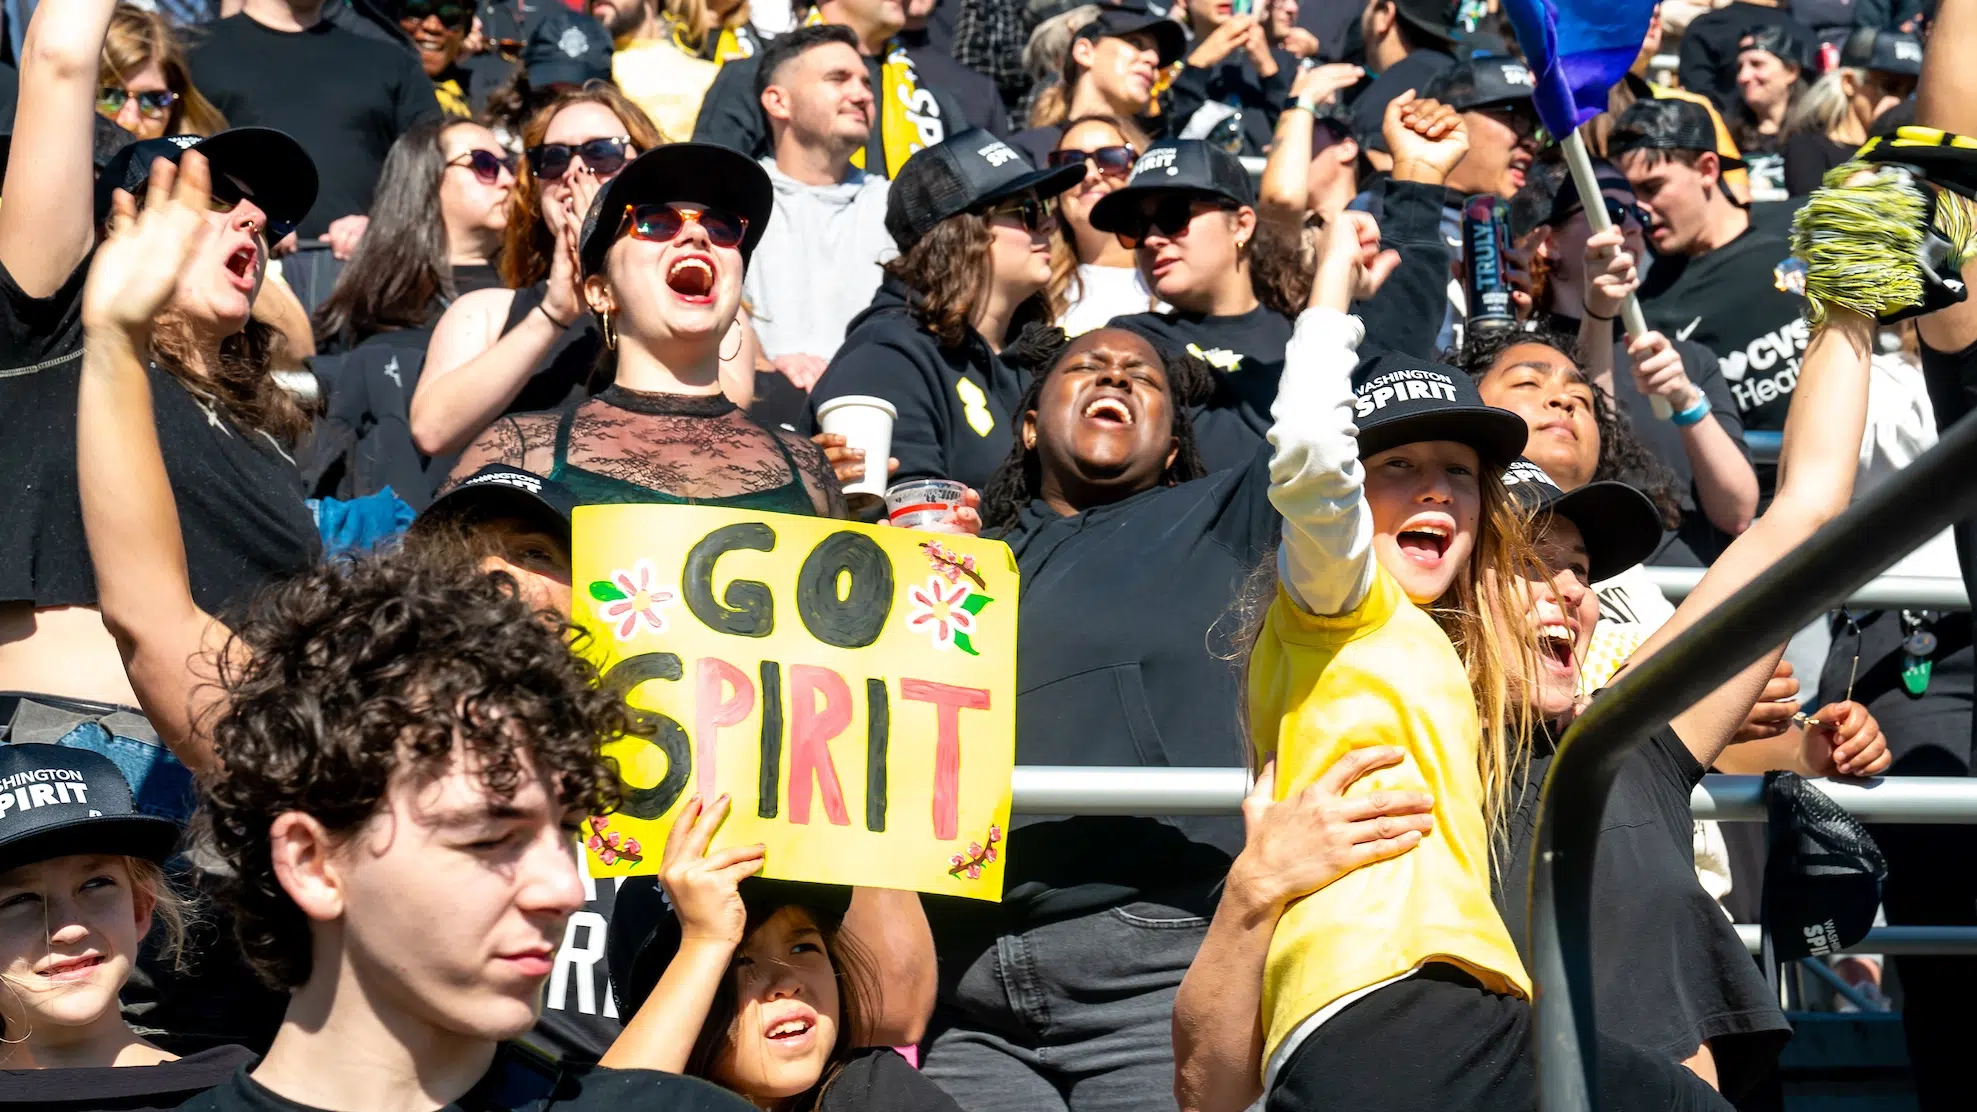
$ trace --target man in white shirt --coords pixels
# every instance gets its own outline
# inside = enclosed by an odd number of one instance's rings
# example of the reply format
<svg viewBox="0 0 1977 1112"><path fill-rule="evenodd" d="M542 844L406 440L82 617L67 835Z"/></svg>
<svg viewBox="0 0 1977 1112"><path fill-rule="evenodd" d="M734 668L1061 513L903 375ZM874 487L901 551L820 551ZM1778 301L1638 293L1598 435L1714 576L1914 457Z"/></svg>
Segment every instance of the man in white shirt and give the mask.
<svg viewBox="0 0 1977 1112"><path fill-rule="evenodd" d="M762 160L775 189L774 214L745 278L744 292L764 353L791 384L807 392L843 340L847 322L869 304L881 278L880 258L897 252L884 223L889 182L854 167L850 160L866 143L876 107L868 73L853 32L842 26L822 24L797 29L777 38L764 51L757 74L758 96L772 133L773 157Z"/></svg>

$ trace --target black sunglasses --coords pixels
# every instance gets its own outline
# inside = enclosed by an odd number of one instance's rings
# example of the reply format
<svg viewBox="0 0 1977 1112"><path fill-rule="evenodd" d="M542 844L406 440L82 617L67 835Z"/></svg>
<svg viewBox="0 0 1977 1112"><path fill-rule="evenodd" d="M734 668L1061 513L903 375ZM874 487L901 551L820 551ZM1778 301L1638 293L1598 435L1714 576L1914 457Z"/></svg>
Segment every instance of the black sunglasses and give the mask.
<svg viewBox="0 0 1977 1112"><path fill-rule="evenodd" d="M718 208L706 207L686 209L672 203L650 203L627 207L624 220L634 238L659 243L669 242L678 236L688 223L698 224L706 233L711 244L717 247L732 249L739 246L746 234L748 223L746 218Z"/></svg>
<svg viewBox="0 0 1977 1112"><path fill-rule="evenodd" d="M154 90L134 92L118 86L106 86L99 89L96 109L102 114L112 117L119 113L129 100L135 99L141 115L154 119L164 116L177 101L178 94L170 90Z"/></svg>
<svg viewBox="0 0 1977 1112"><path fill-rule="evenodd" d="M1472 109L1480 113L1497 117L1520 139L1531 138L1540 147L1549 146L1550 136L1536 112L1527 102L1506 102Z"/></svg>
<svg viewBox="0 0 1977 1112"><path fill-rule="evenodd" d="M1137 156L1132 146L1114 145L1099 148L1091 151L1069 150L1053 150L1047 154L1046 163L1049 168L1059 168L1092 162L1096 163L1101 173L1117 176L1128 175Z"/></svg>
<svg viewBox="0 0 1977 1112"><path fill-rule="evenodd" d="M457 167L468 168L482 185L496 185L504 169L511 177L516 171L516 159L511 155L499 155L484 149L476 149L447 163L448 168Z"/></svg>
<svg viewBox="0 0 1977 1112"><path fill-rule="evenodd" d="M1621 201L1602 195L1603 205L1613 225L1623 227L1630 221L1637 227L1645 230L1649 225L1649 221L1645 213L1636 202ZM1564 209L1558 222L1562 224L1566 220L1584 211L1584 205L1574 198Z"/></svg>
<svg viewBox="0 0 1977 1112"><path fill-rule="evenodd" d="M1181 194L1168 194L1157 198L1149 208L1142 208L1127 215L1125 228L1115 233L1120 243L1130 249L1137 248L1148 235L1156 232L1171 239L1186 230L1195 216L1208 211L1233 211L1235 206L1227 200L1199 195Z"/></svg>
<svg viewBox="0 0 1977 1112"><path fill-rule="evenodd" d="M615 176L628 161L631 139L623 137L595 139L576 144L551 143L529 148L526 153L530 167L539 181L558 181L569 171L574 159L580 157L593 173L601 179Z"/></svg>
<svg viewBox="0 0 1977 1112"><path fill-rule="evenodd" d="M447 28L464 28L470 24L474 14L473 6L460 3L456 0L402 0L399 10L399 19L404 22L418 22L430 17L436 17Z"/></svg>
<svg viewBox="0 0 1977 1112"><path fill-rule="evenodd" d="M1054 219L1055 211L1054 199L1042 199L1030 193L1019 197L1002 200L985 209L983 215L992 219L1001 216L1015 216L1025 229L1032 233L1041 232Z"/></svg>

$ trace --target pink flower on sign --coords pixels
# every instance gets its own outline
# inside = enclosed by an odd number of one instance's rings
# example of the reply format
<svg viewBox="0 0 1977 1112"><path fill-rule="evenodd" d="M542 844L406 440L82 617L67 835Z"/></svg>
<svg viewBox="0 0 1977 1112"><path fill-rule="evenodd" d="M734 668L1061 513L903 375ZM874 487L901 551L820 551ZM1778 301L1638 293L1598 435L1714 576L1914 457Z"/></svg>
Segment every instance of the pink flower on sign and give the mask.
<svg viewBox="0 0 1977 1112"><path fill-rule="evenodd" d="M972 634L975 630L975 616L962 606L973 592L966 583L946 584L936 575L929 577L924 586L909 586L906 591L910 610L905 622L910 631L929 633L937 649L952 648L956 634Z"/></svg>
<svg viewBox="0 0 1977 1112"><path fill-rule="evenodd" d="M654 566L649 559L639 559L630 572L621 569L613 572L608 584L593 584L593 596L600 599L599 616L613 627L615 635L621 641L631 639L642 626L654 634L666 632L667 620L662 608L677 602L677 593L659 586Z"/></svg>

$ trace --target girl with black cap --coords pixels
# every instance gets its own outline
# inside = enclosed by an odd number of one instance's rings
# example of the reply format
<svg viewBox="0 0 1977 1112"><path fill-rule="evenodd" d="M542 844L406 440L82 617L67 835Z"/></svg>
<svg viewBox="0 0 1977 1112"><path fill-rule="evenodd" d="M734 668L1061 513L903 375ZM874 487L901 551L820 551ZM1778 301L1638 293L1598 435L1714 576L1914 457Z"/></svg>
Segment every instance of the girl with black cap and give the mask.
<svg viewBox="0 0 1977 1112"><path fill-rule="evenodd" d="M1782 148L1788 133L1787 122L1811 84L1807 75L1816 63L1803 29L1787 22L1754 27L1739 39L1736 72L1737 99L1731 104L1729 126L1750 170L1753 201L1783 200L1786 196Z"/></svg>
<svg viewBox="0 0 1977 1112"><path fill-rule="evenodd" d="M179 840L177 824L137 811L129 786L111 761L95 753L48 745L0 745L0 990L0 1108L139 1110L170 1108L224 1080L254 1056L242 1046L221 1046L181 1058L141 1038L121 1016L118 994L130 977L141 940L159 923L168 955L183 941L186 912L160 868Z"/></svg>
<svg viewBox="0 0 1977 1112"><path fill-rule="evenodd" d="M655 1069L713 1080L760 1107L795 1112L961 1112L955 1101L888 1047L871 1045L870 1019L879 1002L871 961L844 926L853 891L841 886L760 879L764 849L759 843L710 852L708 846L732 805L725 795L705 807L698 797L688 802L668 836L659 877L630 877L621 888L607 943L611 982L627 1027L599 1064L614 1068Z"/></svg>
<svg viewBox="0 0 1977 1112"><path fill-rule="evenodd" d="M149 304L155 311L101 336L133 358L158 399L154 423L186 526L184 550L194 593L209 612L315 560L321 545L289 452L306 419L271 373L278 336L252 317L270 247L310 210L316 191L316 168L298 144L282 132L244 127L202 139L182 136L139 142L109 158L91 189L97 63L112 4L89 1L41 6L30 29L29 80L19 108L0 227L0 470L10 477L13 493L0 504L0 531L12 539L0 554L0 714L11 740L70 740L118 752L141 798L182 819L191 811L190 783L138 711L100 602L86 548L77 487L76 414L85 321L84 282L113 190L142 190L156 160L172 163L192 149L212 160L217 188L201 215L205 238Z"/></svg>
<svg viewBox="0 0 1977 1112"><path fill-rule="evenodd" d="M842 489L821 451L798 436L760 426L722 393L722 344L734 342L743 271L773 209L768 177L754 161L714 145L687 143L661 146L632 161L596 193L576 243L584 293L605 345L613 383L593 397L573 399L557 410L502 417L474 441L453 473L463 477L490 463L501 462L558 481L584 504L643 502L702 504L826 516L844 516Z"/></svg>
<svg viewBox="0 0 1977 1112"><path fill-rule="evenodd" d="M872 305L847 326L846 340L811 391L811 421L822 404L849 394L881 397L897 409L891 452L900 462L896 480L944 478L981 489L1010 448L1014 406L1024 387L1022 375L999 355L1026 323L1048 319L1043 293L1051 281L1056 197L1084 178L1083 163L1036 171L1022 154L983 130L971 129L919 152L903 166L889 193L886 226L902 253L890 262Z"/></svg>

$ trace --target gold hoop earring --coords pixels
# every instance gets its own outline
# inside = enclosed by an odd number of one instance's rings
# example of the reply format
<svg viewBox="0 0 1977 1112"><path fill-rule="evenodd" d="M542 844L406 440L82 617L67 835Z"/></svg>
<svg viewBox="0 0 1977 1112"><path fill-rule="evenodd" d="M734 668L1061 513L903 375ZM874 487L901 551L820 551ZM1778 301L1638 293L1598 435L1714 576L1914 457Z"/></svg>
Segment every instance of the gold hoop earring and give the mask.
<svg viewBox="0 0 1977 1112"><path fill-rule="evenodd" d="M730 333L736 337L735 351L731 352L724 351L719 355L720 362L726 362L736 357L739 353L744 341L742 334L743 330L738 321L735 325L731 325Z"/></svg>
<svg viewBox="0 0 1977 1112"><path fill-rule="evenodd" d="M600 314L602 338L607 349L615 350L617 343L617 338L612 319L612 312L607 309Z"/></svg>

